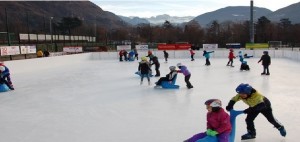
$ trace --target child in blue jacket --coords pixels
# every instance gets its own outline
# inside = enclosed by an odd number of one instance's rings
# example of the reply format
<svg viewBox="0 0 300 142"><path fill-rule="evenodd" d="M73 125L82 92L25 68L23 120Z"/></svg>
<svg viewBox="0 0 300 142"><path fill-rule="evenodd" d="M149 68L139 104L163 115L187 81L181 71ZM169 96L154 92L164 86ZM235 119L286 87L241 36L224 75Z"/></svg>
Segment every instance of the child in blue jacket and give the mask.
<svg viewBox="0 0 300 142"><path fill-rule="evenodd" d="M204 65L209 66L211 65L209 60L210 56L210 53L213 53L215 51L211 51L209 52L205 50L203 52L203 56L205 56L206 60L206 64Z"/></svg>

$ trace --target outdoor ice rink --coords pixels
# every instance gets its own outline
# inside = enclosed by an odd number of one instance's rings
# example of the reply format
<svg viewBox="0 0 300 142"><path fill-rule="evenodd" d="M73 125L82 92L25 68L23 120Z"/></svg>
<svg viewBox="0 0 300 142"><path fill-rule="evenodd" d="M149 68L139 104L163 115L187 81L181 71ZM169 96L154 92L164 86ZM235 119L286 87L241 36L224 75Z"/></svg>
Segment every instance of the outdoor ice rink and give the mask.
<svg viewBox="0 0 300 142"><path fill-rule="evenodd" d="M188 67L192 74L190 81L193 85L194 89L187 89L185 84L183 75L179 74L176 84L180 85L180 89L154 89L154 84L159 78L152 77L150 87L144 79L144 85L140 85L140 78L133 73L137 71L138 62L119 62L117 58L113 60L99 60L65 61L61 59L60 63L48 62L56 57L36 59L30 59L19 61L8 61L4 63L10 68L11 76L15 89L14 91L5 92L0 94L0 142L181 142L197 133L205 131L206 127L206 108L204 103L207 99L216 98L220 99L225 107L230 99L235 95L235 87L241 83L248 83L271 100L274 117L284 125L287 131L287 137L282 137L276 129L260 114L255 121L257 133L256 142L299 142L300 122L299 104L300 100L299 94L300 90L300 62L283 58L272 58L270 69L271 76L261 76L262 66L256 62L260 59L258 58L247 59L251 71L239 71L240 63L238 59L234 59L235 68L227 67L228 58L211 58L211 66L205 66L205 59L198 58L192 63L189 58L183 59L171 59L166 63L160 58L162 77L169 72L168 67L180 62ZM240 142L240 136L246 132L245 115L243 114L237 117L237 129L235 141ZM242 110L248 108L242 101L235 104L236 110ZM69 56L82 56L80 55L69 55L61 58L69 58Z"/></svg>

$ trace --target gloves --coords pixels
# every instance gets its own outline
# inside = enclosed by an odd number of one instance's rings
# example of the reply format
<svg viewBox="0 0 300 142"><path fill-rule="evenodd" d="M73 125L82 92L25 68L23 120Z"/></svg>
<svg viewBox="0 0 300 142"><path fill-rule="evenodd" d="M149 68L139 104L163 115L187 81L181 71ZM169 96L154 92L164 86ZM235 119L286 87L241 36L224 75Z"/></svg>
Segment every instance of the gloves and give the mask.
<svg viewBox="0 0 300 142"><path fill-rule="evenodd" d="M253 109L250 107L248 108L243 111L245 114L249 114L249 113L253 112Z"/></svg>
<svg viewBox="0 0 300 142"><path fill-rule="evenodd" d="M226 107L227 112L228 111L232 110L235 103L234 101L230 100L227 106Z"/></svg>
<svg viewBox="0 0 300 142"><path fill-rule="evenodd" d="M216 136L218 133L219 132L209 129L207 129L206 134L209 136Z"/></svg>

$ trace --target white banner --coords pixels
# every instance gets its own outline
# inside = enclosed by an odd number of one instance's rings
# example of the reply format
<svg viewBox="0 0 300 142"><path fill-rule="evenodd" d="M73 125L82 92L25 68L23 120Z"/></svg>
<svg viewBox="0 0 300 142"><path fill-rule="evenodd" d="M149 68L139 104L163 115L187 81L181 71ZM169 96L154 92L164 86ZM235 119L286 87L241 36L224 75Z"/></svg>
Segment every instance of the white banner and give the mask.
<svg viewBox="0 0 300 142"><path fill-rule="evenodd" d="M135 45L136 49L139 50L148 50L148 45Z"/></svg>
<svg viewBox="0 0 300 142"><path fill-rule="evenodd" d="M203 44L203 50L209 51L213 51L218 49L218 44Z"/></svg>
<svg viewBox="0 0 300 142"><path fill-rule="evenodd" d="M76 47L63 47L63 52L74 53L83 52L83 48L79 46L74 46Z"/></svg>
<svg viewBox="0 0 300 142"><path fill-rule="evenodd" d="M123 50L123 49L128 51L131 50L131 45L118 45L117 47L117 51Z"/></svg>
<svg viewBox="0 0 300 142"><path fill-rule="evenodd" d="M19 46L2 46L0 47L1 49L1 56L8 55L16 55L20 54L20 51Z"/></svg>
<svg viewBox="0 0 300 142"><path fill-rule="evenodd" d="M37 51L36 50L36 46L34 45L30 46L20 46L21 50L21 54L25 54L36 53Z"/></svg>

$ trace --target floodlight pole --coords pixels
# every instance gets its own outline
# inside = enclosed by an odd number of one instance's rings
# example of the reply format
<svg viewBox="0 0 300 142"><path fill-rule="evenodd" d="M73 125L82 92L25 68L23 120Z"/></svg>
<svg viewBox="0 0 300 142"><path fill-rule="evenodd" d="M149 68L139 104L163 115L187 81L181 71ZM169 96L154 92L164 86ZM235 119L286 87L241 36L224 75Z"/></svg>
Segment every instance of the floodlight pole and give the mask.
<svg viewBox="0 0 300 142"><path fill-rule="evenodd" d="M253 14L253 0L251 0L250 3L250 43L254 43L254 29Z"/></svg>

